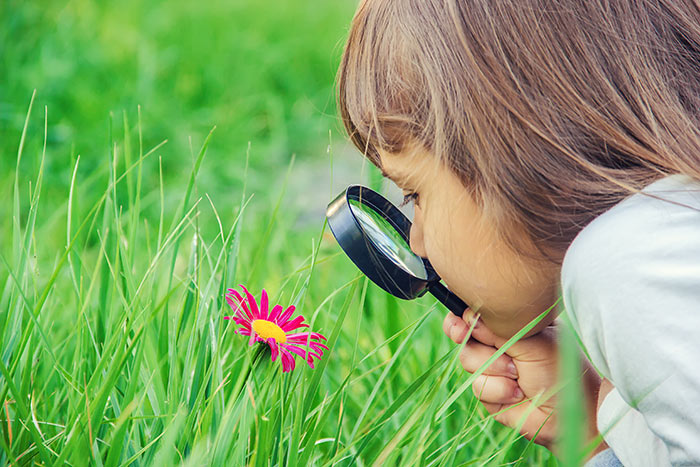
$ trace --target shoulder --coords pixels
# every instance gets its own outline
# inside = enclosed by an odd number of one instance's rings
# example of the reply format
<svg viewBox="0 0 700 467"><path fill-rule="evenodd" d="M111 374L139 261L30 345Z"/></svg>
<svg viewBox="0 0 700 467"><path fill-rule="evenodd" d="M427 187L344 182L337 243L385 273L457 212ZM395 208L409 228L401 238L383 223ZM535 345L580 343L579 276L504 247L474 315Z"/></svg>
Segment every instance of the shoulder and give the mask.
<svg viewBox="0 0 700 467"><path fill-rule="evenodd" d="M593 299L592 295L625 300L631 298L623 293L634 293L638 287L646 286L661 287L663 283L675 289L690 280L700 295L700 282L693 282L700 279L700 183L682 175L674 175L660 180L650 185L641 193L631 196L597 218L581 231L567 250L562 267L562 290L570 312L576 313L582 302Z"/></svg>
<svg viewBox="0 0 700 467"><path fill-rule="evenodd" d="M631 196L597 218L582 230L569 247L564 258L562 279L566 280L587 275L586 270L590 267L604 267L603 274L614 273L626 265L634 269L638 266L646 270L643 260L647 259L658 260L682 254L685 249L700 246L700 190L700 182L681 175L674 175L660 180L650 185L640 193Z"/></svg>
<svg viewBox="0 0 700 467"><path fill-rule="evenodd" d="M644 335L655 335L664 321L685 318L689 314L700 318L700 183L686 176L674 175L660 180L650 185L641 193L631 196L597 218L581 231L567 250L562 267L561 281L564 304L594 363L602 373L609 377L608 362L604 361L611 340L620 337L633 329Z"/></svg>

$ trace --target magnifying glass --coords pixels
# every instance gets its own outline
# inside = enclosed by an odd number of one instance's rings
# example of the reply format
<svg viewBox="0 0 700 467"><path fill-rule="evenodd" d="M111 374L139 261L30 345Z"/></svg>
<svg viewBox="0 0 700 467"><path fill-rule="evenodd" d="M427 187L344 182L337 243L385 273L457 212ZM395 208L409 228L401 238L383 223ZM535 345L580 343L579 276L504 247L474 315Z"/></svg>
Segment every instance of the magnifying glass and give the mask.
<svg viewBox="0 0 700 467"><path fill-rule="evenodd" d="M427 259L421 258L413 253L409 245L410 221L399 209L381 195L366 187L358 185L351 185L328 205L326 214L331 231L343 250L358 268L377 285L394 296L403 299L414 299L429 292L457 316L461 316L467 305L440 282L440 278Z"/></svg>

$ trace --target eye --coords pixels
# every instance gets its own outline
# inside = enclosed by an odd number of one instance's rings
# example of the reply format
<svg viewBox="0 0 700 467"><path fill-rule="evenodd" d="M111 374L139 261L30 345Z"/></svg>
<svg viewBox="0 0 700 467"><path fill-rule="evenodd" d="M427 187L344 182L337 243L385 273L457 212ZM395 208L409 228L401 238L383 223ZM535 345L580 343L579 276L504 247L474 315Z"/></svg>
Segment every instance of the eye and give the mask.
<svg viewBox="0 0 700 467"><path fill-rule="evenodd" d="M418 200L418 193L414 192L412 192L404 195L403 201L400 206L402 207L406 205L411 202L413 202L417 204Z"/></svg>

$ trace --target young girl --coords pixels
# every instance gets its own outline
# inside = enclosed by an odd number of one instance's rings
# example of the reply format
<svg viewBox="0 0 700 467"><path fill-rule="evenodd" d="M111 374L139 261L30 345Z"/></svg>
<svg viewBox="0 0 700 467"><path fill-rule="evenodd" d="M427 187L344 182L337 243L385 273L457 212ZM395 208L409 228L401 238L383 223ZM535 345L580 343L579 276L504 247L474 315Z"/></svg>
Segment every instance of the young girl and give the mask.
<svg viewBox="0 0 700 467"><path fill-rule="evenodd" d="M339 104L346 129L356 146L416 203L410 246L419 255L428 258L452 291L471 305L462 319L448 313L443 329L454 342L463 342L470 323L478 314L477 326L460 359L465 370L474 372L511 336L552 304L568 314L595 369L585 373L591 439L601 433L609 447L590 460L591 465L700 465L700 236L700 6L692 0L516 0L362 0L353 22L339 72ZM503 424L514 426L528 413L521 432L550 447L557 442L557 416L553 399L539 404L531 413L530 400L550 391L556 384L556 331L553 312L533 335L512 346L472 385L475 393Z"/></svg>

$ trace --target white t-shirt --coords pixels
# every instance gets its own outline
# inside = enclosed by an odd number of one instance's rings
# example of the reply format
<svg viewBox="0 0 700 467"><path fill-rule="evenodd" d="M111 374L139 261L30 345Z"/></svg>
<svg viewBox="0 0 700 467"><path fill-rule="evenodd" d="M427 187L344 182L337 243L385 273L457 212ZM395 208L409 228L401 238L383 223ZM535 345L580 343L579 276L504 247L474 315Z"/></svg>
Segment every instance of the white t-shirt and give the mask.
<svg viewBox="0 0 700 467"><path fill-rule="evenodd" d="M700 465L700 183L682 175L673 175L653 183L642 191L668 201L663 201L644 194L632 195L597 218L582 230L567 250L562 268L562 290L565 308L593 364L603 376L611 381L615 388L605 399L598 412L598 429L622 463L627 466Z"/></svg>

